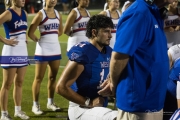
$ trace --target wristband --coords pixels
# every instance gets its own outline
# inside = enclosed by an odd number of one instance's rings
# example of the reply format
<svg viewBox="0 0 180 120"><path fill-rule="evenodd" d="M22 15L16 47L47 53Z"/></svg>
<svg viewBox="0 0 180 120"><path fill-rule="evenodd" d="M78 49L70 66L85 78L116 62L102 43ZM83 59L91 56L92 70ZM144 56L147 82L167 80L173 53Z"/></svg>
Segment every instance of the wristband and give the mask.
<svg viewBox="0 0 180 120"><path fill-rule="evenodd" d="M90 98L87 98L85 102L85 106L89 106L90 102Z"/></svg>

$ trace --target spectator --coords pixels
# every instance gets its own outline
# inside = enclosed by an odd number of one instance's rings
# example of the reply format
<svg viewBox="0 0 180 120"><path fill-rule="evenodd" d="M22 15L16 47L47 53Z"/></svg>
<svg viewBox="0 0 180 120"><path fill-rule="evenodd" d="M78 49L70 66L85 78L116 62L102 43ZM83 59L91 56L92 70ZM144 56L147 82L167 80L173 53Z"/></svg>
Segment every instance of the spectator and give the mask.
<svg viewBox="0 0 180 120"><path fill-rule="evenodd" d="M114 29L112 31L112 38L110 43L110 47L113 48L114 46L116 35L116 31L118 22L120 18L121 14L119 10L119 4L120 6L119 0L107 0L108 5L108 9L104 11L101 11L100 14L102 14L106 16L111 18L113 22L114 26Z"/></svg>
<svg viewBox="0 0 180 120"><path fill-rule="evenodd" d="M122 14L132 3L136 0L129 0L125 2L122 8Z"/></svg>
<svg viewBox="0 0 180 120"><path fill-rule="evenodd" d="M167 32L171 32L178 31L180 28L179 24L180 20L179 20L178 5L178 0L175 0L173 3L168 5L168 16L166 20L165 18L165 31Z"/></svg>
<svg viewBox="0 0 180 120"><path fill-rule="evenodd" d="M70 13L69 14L67 18L66 22L64 26L63 32L67 35L69 36L67 46L67 51L69 51L71 47L78 43L82 41L88 41L88 38L85 36L86 26L87 23L90 18L90 13L85 9L87 8L89 4L89 0L77 0L77 3L76 0L74 0L74 6Z"/></svg>
<svg viewBox="0 0 180 120"><path fill-rule="evenodd" d="M34 18L30 26L28 34L31 39L36 42L37 42L36 46L35 55L35 59L38 60L35 66L36 66L35 75L34 81L32 86L33 100L32 112L37 115L39 115L43 113L44 112L40 109L39 100L40 86L46 71L47 65L48 67L48 83L47 88L48 88L47 109L54 111L59 111L60 109L54 102L54 94L56 83L56 75L57 75L60 64L61 54L61 50L58 38L58 36L62 35L63 28L62 23L62 18L60 14L57 10L54 9L55 6L57 2L57 0L51 1L53 0L45 0L45 7L37 13L37 14ZM35 35L35 31L38 26L41 34L40 39Z"/></svg>
<svg viewBox="0 0 180 120"><path fill-rule="evenodd" d="M17 61L13 64L8 60L12 58L16 59L19 58L26 60L28 55L27 50L27 39L26 35L27 25L27 13L21 8L25 6L25 1L13 0L5 0L5 4L7 8L7 10L0 15L0 23L3 24L5 30L6 36L7 39L4 39L1 35L0 37L1 41L7 44L3 46L2 53L2 57L1 62L3 58L6 62L5 64L1 63L2 69L3 67L3 80L1 88L0 96L1 112L1 120L12 120L8 112L8 94L11 86L14 81L13 97L15 106L15 110L14 117L19 117L19 118L24 120L29 119L29 116L25 115L27 114L21 110L22 92L22 87L26 70L28 63L28 61L23 62L21 61ZM18 45L14 46L9 46L12 45L15 43L19 42ZM13 41L16 39L17 41ZM9 39L9 41L6 40Z"/></svg>

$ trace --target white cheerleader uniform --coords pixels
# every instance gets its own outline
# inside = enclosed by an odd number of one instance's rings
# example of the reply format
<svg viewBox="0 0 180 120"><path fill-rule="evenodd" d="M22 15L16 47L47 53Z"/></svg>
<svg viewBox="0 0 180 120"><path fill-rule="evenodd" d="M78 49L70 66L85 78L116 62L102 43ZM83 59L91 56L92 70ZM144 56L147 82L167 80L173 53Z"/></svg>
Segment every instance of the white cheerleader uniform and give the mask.
<svg viewBox="0 0 180 120"><path fill-rule="evenodd" d="M107 15L108 18L109 16L112 20L114 27L115 28L111 31L112 37L110 41L110 47L113 48L115 43L116 37L116 33L118 22L121 16L120 12L117 10L115 11L117 12L119 17L116 19L112 18L109 10L105 10L105 11Z"/></svg>
<svg viewBox="0 0 180 120"><path fill-rule="evenodd" d="M44 9L41 9L40 12L42 13L43 17L42 21L39 26L39 30L41 35L40 40L38 41L36 45L35 56L35 60L38 61L45 61L60 60L61 58L61 51L59 42L58 37L58 33L60 22L59 24L59 19L60 17L57 11L58 10L54 10L56 17L54 18L48 18L48 17Z"/></svg>
<svg viewBox="0 0 180 120"><path fill-rule="evenodd" d="M180 40L179 39L180 35L180 31L174 31L172 32L168 31L164 33L166 34L168 49L169 48L174 45L179 44L180 44ZM173 27L174 28L180 25L180 19L179 15L168 15L167 19L164 20L164 27Z"/></svg>
<svg viewBox="0 0 180 120"><path fill-rule="evenodd" d="M178 45L171 46L168 51L171 55L172 57L172 62L174 63L179 57L180 59L180 44L176 44Z"/></svg>
<svg viewBox="0 0 180 120"><path fill-rule="evenodd" d="M90 15L88 11L86 9L86 11L88 15L87 17L83 17L80 13L77 8L72 9L75 10L77 13L77 17L72 27L72 30L73 32L71 36L69 36L68 40L67 51L69 51L71 47L75 45L80 42L84 41L88 41L88 38L86 36L86 27L88 20L89 22L90 16Z"/></svg>
<svg viewBox="0 0 180 120"><path fill-rule="evenodd" d="M21 10L21 15L18 15L14 10L9 8L8 11L10 11L12 15L12 17L11 21L3 23L3 24L5 31L7 40L8 39L12 39L16 38L15 39L20 42L18 44L14 46L4 45L2 51L1 62L1 66L4 68L14 67L18 67L27 66L28 64L28 56L26 40L27 21L25 10Z"/></svg>

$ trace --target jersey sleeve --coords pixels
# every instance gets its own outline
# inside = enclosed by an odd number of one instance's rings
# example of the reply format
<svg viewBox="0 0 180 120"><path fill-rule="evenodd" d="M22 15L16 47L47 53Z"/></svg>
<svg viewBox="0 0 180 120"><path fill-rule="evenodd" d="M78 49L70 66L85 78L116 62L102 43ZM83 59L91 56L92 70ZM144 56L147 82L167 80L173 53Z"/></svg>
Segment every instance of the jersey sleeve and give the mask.
<svg viewBox="0 0 180 120"><path fill-rule="evenodd" d="M177 68L173 68L170 73L169 76L170 79L173 80L180 81L180 67L175 67Z"/></svg>
<svg viewBox="0 0 180 120"><path fill-rule="evenodd" d="M74 61L81 64L85 64L89 63L89 60L87 54L89 53L85 53L85 50L86 44L80 43L79 44L72 47L67 54L67 55L69 59L69 60Z"/></svg>

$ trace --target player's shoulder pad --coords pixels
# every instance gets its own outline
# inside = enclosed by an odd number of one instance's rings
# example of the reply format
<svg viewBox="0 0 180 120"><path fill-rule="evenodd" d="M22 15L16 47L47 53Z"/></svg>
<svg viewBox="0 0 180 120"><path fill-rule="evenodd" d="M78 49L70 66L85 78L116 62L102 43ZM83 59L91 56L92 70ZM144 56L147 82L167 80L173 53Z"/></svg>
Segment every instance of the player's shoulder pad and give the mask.
<svg viewBox="0 0 180 120"><path fill-rule="evenodd" d="M82 42L78 43L79 44L73 46L69 51L67 54L68 58L69 58L69 60L77 62L83 64L87 64L93 62L97 57L99 53L99 52L96 47L91 44L92 43L86 42Z"/></svg>

